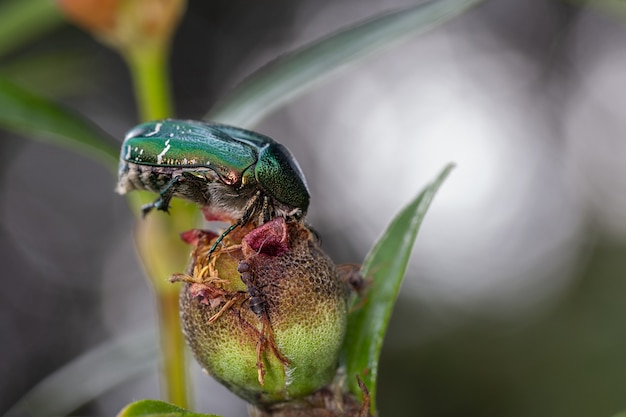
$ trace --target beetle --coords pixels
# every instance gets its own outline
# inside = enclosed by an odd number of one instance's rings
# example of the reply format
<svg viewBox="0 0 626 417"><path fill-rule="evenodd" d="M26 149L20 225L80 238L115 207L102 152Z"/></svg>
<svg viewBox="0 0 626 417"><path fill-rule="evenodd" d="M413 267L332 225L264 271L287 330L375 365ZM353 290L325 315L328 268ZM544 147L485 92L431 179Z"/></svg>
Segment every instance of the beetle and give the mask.
<svg viewBox="0 0 626 417"><path fill-rule="evenodd" d="M297 162L287 148L265 135L233 126L189 120L166 119L140 124L127 133L121 148L117 192L123 194L135 190L145 190L159 193L159 198L141 208L144 216L153 209L168 212L170 201L174 196L197 203L214 211L223 213L236 221L220 235L210 250L210 255L226 235L255 218L260 225L276 217L299 220L303 219L309 206L310 194L305 178Z"/></svg>

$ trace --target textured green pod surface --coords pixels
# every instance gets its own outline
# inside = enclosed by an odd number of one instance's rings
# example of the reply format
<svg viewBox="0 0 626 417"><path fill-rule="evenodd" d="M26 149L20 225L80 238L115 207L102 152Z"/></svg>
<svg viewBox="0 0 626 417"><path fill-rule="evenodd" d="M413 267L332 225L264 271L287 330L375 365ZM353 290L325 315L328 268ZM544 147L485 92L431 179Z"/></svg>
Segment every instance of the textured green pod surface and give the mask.
<svg viewBox="0 0 626 417"><path fill-rule="evenodd" d="M302 397L330 383L337 369L339 352L345 333L347 317L347 289L334 264L320 248L313 234L302 223L294 222L286 223L281 219L273 225L266 224L254 230L256 240L244 237L240 248L232 246L233 250L217 253L215 268L220 278L229 282L218 285L229 293L219 302L209 303L192 290L193 285L185 285L181 294L181 316L186 337L195 357L205 370L239 396L254 404L265 405ZM247 290L236 267L242 259L248 264L256 287L261 294L268 318L264 332L262 315L255 314L250 308L250 297L241 292ZM209 247L211 242L199 242L196 252L197 256L191 270L198 270L206 260L202 255L203 247ZM265 372L263 385L259 384L257 358L260 347ZM289 362L281 362L269 342L263 345L263 336L267 342L268 330L273 334L274 346ZM208 322L231 298L236 301L212 323ZM281 228L285 239L279 244L264 243L280 234ZM281 250L273 254L276 246Z"/></svg>

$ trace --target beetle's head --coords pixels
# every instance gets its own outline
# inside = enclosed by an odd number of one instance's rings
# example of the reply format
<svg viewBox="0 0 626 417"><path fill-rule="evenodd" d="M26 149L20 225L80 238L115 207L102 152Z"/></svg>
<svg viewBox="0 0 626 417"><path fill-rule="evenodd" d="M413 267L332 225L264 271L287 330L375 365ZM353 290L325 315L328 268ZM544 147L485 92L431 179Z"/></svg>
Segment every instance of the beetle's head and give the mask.
<svg viewBox="0 0 626 417"><path fill-rule="evenodd" d="M255 169L255 176L258 182L263 188L265 193L287 208L286 212L293 212L292 216L301 217L306 213L310 200L310 195L305 178L297 162L286 147L277 143L269 143L260 150L257 163Z"/></svg>

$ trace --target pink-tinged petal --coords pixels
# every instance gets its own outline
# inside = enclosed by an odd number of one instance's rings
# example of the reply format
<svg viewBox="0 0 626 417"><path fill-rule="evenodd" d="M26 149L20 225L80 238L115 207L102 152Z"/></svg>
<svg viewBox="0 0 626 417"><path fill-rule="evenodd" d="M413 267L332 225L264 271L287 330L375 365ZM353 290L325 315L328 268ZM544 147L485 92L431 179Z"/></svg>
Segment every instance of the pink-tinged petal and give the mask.
<svg viewBox="0 0 626 417"><path fill-rule="evenodd" d="M232 216L225 212L211 207L205 206L201 208L201 210L203 215L206 221L212 221L229 222L233 221Z"/></svg>
<svg viewBox="0 0 626 417"><path fill-rule="evenodd" d="M217 237L218 235L211 231L200 229L192 229L187 231L179 233L182 241L195 247L197 247L201 240L209 241Z"/></svg>
<svg viewBox="0 0 626 417"><path fill-rule="evenodd" d="M281 217L277 217L248 233L243 239L243 247L244 253L256 252L256 253L274 257L279 256L289 251L289 241L285 219Z"/></svg>

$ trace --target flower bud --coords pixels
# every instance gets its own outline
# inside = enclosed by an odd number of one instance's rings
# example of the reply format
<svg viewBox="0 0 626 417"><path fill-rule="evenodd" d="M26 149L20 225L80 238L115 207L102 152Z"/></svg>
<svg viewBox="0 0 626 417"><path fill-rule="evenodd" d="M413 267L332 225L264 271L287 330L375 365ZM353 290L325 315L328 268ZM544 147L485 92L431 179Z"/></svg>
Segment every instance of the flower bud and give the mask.
<svg viewBox="0 0 626 417"><path fill-rule="evenodd" d="M59 7L70 20L92 33L104 42L118 49L125 50L167 43L181 16L186 4L185 0L57 0Z"/></svg>
<svg viewBox="0 0 626 417"><path fill-rule="evenodd" d="M249 402L262 406L306 396L331 382L336 372L339 352L344 336L347 317L347 288L329 257L320 249L315 235L300 222L286 222L280 217L252 230L235 231L225 238L226 245L216 250L209 259L207 254L215 239L215 235L188 234L196 244L191 267L186 276L176 276L174 280L188 281L181 291L181 317L186 338L196 358L203 368L232 391Z"/></svg>

